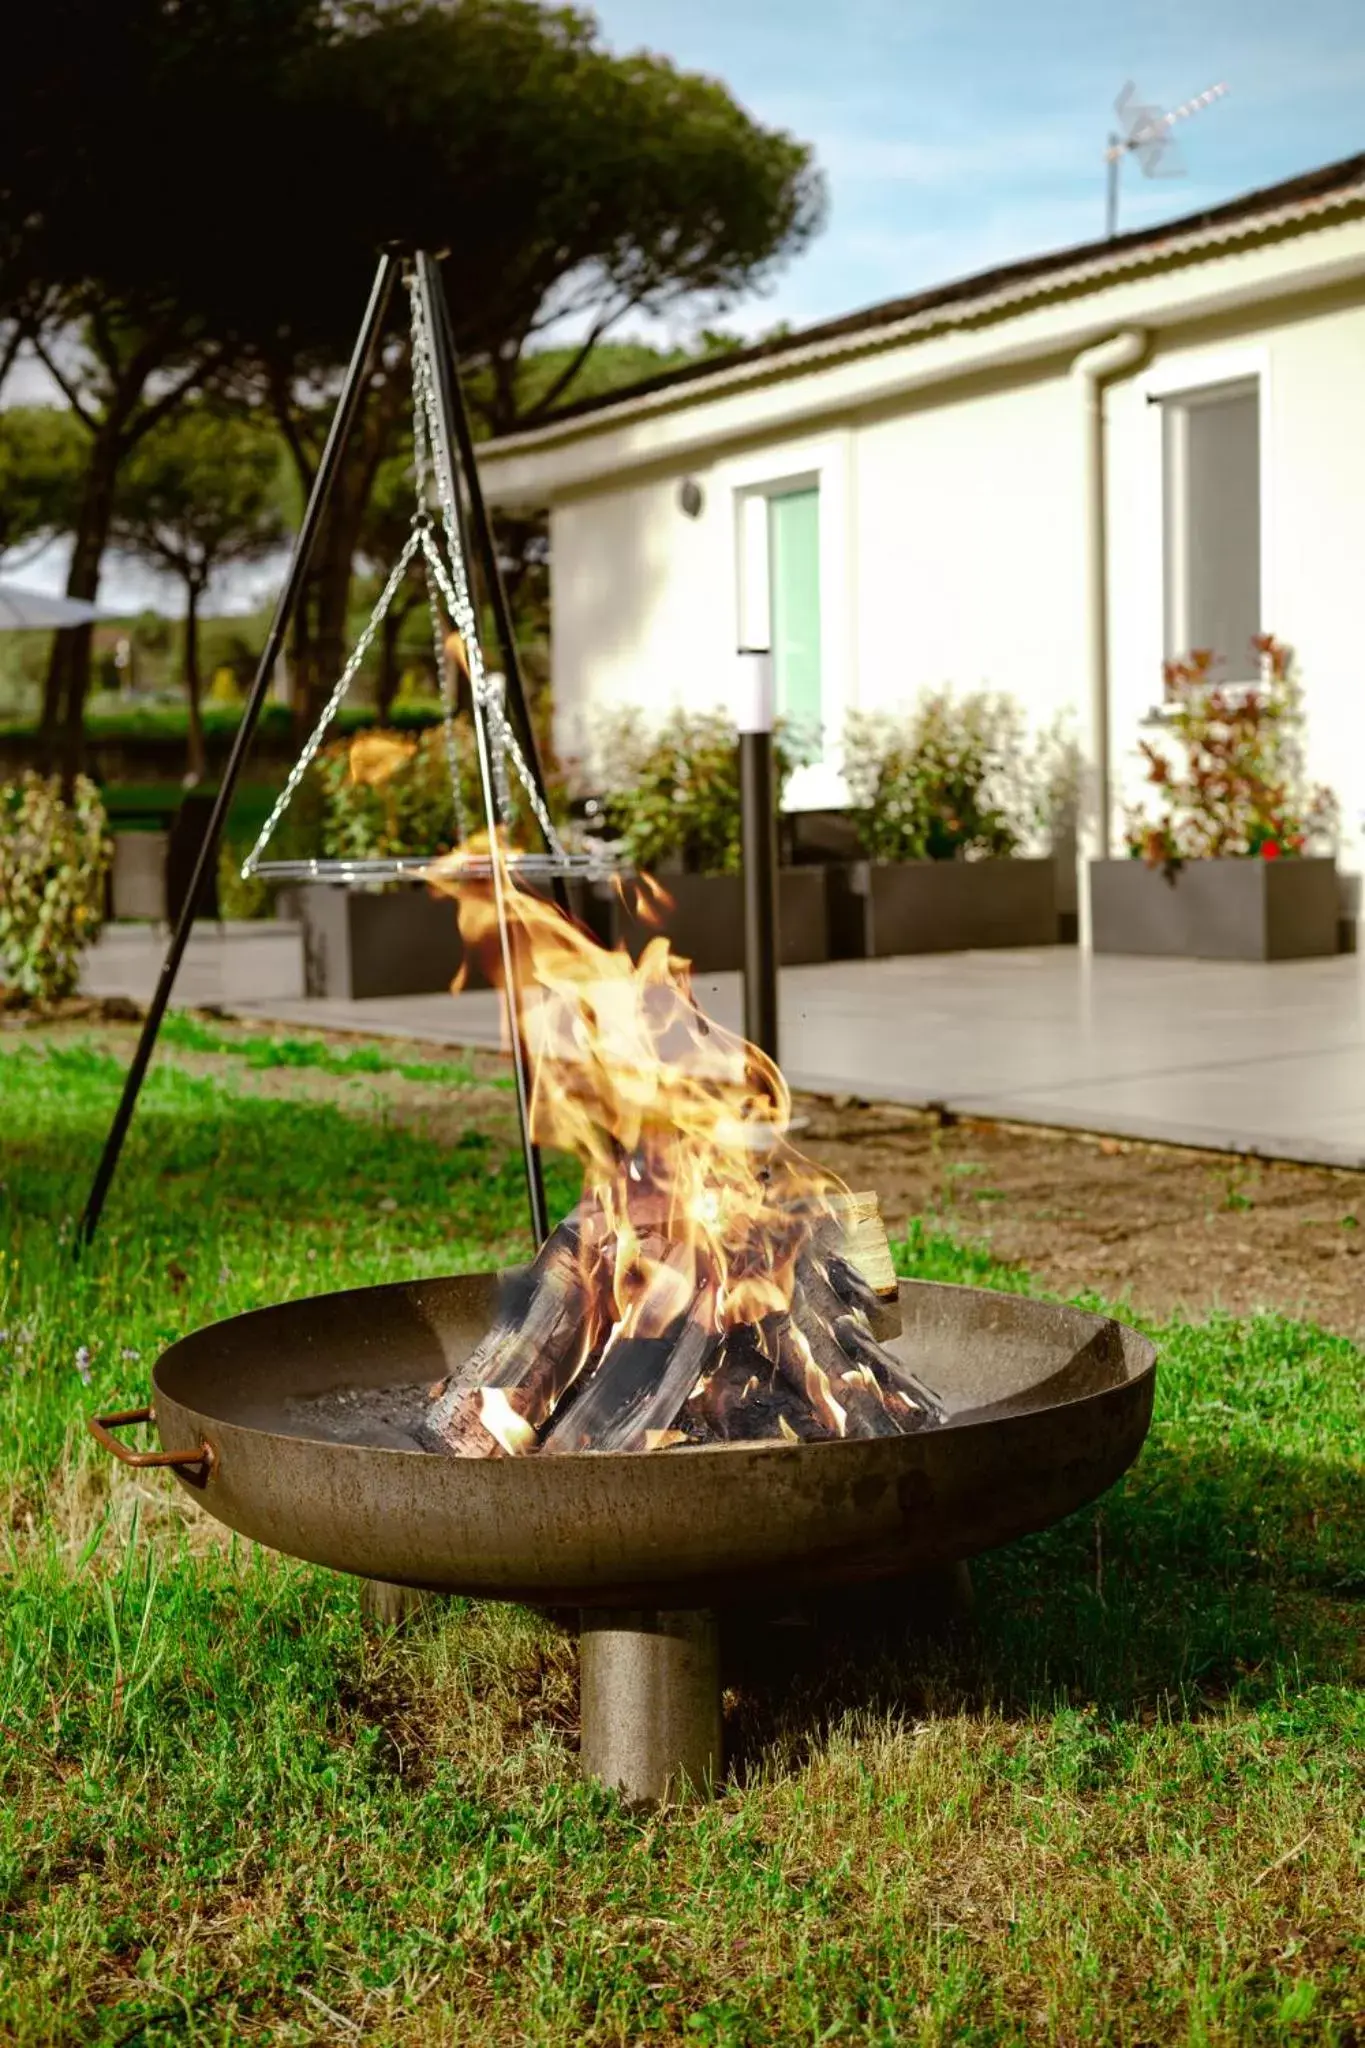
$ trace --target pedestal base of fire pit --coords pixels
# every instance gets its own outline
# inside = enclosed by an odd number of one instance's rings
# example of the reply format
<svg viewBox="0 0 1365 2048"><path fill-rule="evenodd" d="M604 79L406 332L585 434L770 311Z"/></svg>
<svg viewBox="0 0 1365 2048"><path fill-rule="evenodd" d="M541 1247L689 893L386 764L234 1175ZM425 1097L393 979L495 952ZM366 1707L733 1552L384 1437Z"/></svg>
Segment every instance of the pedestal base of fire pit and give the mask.
<svg viewBox="0 0 1365 2048"><path fill-rule="evenodd" d="M711 1790L722 1769L722 1739L719 1628L712 1610L584 1610L581 1619L580 1658L581 1765L584 1776L598 1780L633 1805L654 1805Z"/></svg>

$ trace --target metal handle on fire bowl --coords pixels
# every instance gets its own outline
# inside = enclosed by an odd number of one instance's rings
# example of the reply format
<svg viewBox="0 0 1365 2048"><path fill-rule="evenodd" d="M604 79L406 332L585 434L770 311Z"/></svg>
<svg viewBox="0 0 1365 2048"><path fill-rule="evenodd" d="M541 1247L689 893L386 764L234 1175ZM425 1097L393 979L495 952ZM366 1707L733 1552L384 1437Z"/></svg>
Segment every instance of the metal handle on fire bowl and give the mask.
<svg viewBox="0 0 1365 2048"><path fill-rule="evenodd" d="M205 1477L212 1473L217 1461L215 1449L205 1438L196 1449L165 1451L134 1451L119 1441L111 1432L116 1428L155 1421L155 1410L150 1404L136 1408L88 1418L86 1426L99 1443L119 1461L135 1468L203 1466Z"/></svg>

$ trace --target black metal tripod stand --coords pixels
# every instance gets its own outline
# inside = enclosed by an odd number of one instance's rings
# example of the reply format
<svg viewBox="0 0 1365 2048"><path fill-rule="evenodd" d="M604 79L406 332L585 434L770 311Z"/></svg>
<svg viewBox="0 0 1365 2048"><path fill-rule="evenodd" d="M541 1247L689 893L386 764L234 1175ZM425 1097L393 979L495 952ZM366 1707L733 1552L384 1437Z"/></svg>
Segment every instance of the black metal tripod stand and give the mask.
<svg viewBox="0 0 1365 2048"><path fill-rule="evenodd" d="M318 532L354 431L370 368L404 258L390 250L382 256L268 634L114 1118L77 1228L76 1249L90 1242L98 1226L192 928L195 909L213 865L233 797L295 609L301 599ZM542 803L545 785L490 521L480 485L447 300L433 256L419 251L412 257L432 353L439 435L433 454L442 485L455 509L467 561L471 543L480 563L503 666L508 713ZM532 1231L538 1246L549 1232L540 1157L530 1133L529 1080L519 1030L505 919L500 915L504 946L504 977ZM474 722L485 805L491 821L494 805L487 731L477 703ZM556 899L567 908L567 892L557 879ZM495 891L501 887L496 860L492 868Z"/></svg>

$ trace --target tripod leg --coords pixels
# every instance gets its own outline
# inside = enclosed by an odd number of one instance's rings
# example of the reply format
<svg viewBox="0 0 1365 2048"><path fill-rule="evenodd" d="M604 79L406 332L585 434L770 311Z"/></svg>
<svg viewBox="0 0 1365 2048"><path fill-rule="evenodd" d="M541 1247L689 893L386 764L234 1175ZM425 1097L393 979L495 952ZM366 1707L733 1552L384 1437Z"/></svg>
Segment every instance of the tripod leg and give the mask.
<svg viewBox="0 0 1365 2048"><path fill-rule="evenodd" d="M483 569L489 603L493 616L506 683L507 696L519 740L539 796L545 801L544 771L530 716L524 681L507 595L476 463L472 432L460 377L460 368L447 299L437 272L435 292L443 339L451 370L451 422L469 504L473 536Z"/></svg>
<svg viewBox="0 0 1365 2048"><path fill-rule="evenodd" d="M381 331L398 266L395 255L387 253L380 260L372 291L296 540L286 578L191 877L111 1127L76 1234L77 1250L94 1236L136 1106L192 926L195 909L218 844L244 760L254 734L290 620L301 593L316 535L354 426L374 345Z"/></svg>
<svg viewBox="0 0 1365 2048"><path fill-rule="evenodd" d="M490 742L482 705L473 691L473 722L490 847L493 887L502 958L503 980L533 1240L538 1249L549 1232L540 1150L531 1137L530 1079L520 1025L516 972L506 908L506 881L498 855L498 828ZM471 561L467 524L453 452L458 443L457 416L460 412L450 340L437 267L431 256L420 252L416 258L419 294L431 352L438 438L432 454L442 494L451 507L466 565Z"/></svg>

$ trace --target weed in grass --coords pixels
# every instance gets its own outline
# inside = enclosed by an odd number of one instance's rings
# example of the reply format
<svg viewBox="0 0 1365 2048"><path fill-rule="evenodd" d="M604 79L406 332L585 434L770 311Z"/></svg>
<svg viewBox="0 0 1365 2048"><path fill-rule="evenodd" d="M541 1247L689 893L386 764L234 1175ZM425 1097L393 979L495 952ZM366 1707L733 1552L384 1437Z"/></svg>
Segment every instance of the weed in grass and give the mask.
<svg viewBox="0 0 1365 2048"><path fill-rule="evenodd" d="M468 1145L454 1150L364 1113L331 1067L308 1096L243 1093L238 1040L154 1070L100 1239L73 1265L68 1232L118 1091L120 1064L97 1048L26 1038L0 1048L0 1505L0 2038L12 2042L552 2044L685 2040L741 2048L775 2042L1340 2044L1361 2039L1365 1522L1360 1356L1347 1342L1274 1317L1164 1327L1154 1436L1134 1471L1093 1511L978 1563L975 1624L936 1638L914 1633L892 1590L832 1604L820 1629L778 1630L746 1617L729 1700L735 1772L713 1807L638 1819L576 1780L573 1642L546 1617L475 1603L438 1603L399 1638L364 1633L352 1584L227 1536L167 1477L111 1468L81 1432L89 1408L142 1399L157 1349L198 1322L296 1292L492 1263L524 1248L520 1176L507 1112L473 1097ZM975 1284L1027 1288L1027 1276L913 1218L897 1250L902 1271ZM554 1208L573 1200L573 1174L550 1161Z"/></svg>

